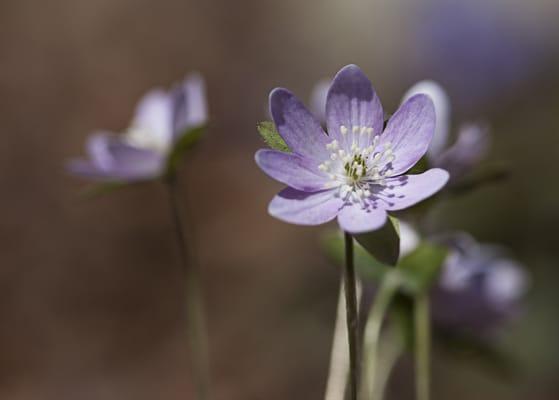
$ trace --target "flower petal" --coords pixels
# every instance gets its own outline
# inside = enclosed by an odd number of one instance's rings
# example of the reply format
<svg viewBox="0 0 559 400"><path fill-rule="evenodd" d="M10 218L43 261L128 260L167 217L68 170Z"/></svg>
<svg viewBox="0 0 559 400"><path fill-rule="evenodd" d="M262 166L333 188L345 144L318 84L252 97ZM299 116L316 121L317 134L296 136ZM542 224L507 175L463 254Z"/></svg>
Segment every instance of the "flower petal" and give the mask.
<svg viewBox="0 0 559 400"><path fill-rule="evenodd" d="M83 176L100 179L127 180L148 179L159 175L163 170L165 163L165 158L156 152L148 149L142 149L129 145L120 138L106 133L99 133L91 136L87 142L87 150L90 160L77 160L70 163L69 170L73 173Z"/></svg>
<svg viewBox="0 0 559 400"><path fill-rule="evenodd" d="M173 103L171 97L163 90L156 89L149 92L141 99L136 108L134 119L131 124L131 128L139 129L155 136L157 142L162 144L162 147L170 143L173 137Z"/></svg>
<svg viewBox="0 0 559 400"><path fill-rule="evenodd" d="M373 129L373 135L382 133L384 116L381 103L370 82L360 68L355 65L348 65L340 70L336 75L329 90L327 97L326 110L328 135L342 143L346 142L348 149L352 143L353 137L352 127L367 127ZM348 129L348 135L341 134L341 125ZM368 144L370 138L364 134L363 145Z"/></svg>
<svg viewBox="0 0 559 400"><path fill-rule="evenodd" d="M342 230L343 230L349 233L356 234L368 232L381 228L386 222L387 218L387 214L385 210L381 208L368 207L364 209L360 204L350 204L343 207L338 216L338 222Z"/></svg>
<svg viewBox="0 0 559 400"><path fill-rule="evenodd" d="M480 162L487 154L490 144L489 130L486 126L478 124L469 124L461 127L459 131L457 140L454 144L436 158L433 162L434 166L446 169L450 174L452 182L459 179L472 170L476 164Z"/></svg>
<svg viewBox="0 0 559 400"><path fill-rule="evenodd" d="M441 154L445 147L447 146L449 133L451 107L449 98L446 92L440 84L430 80L425 80L417 83L406 92L403 98L402 103L403 103L415 95L423 93L430 97L434 104L436 116L436 124L434 136L428 149L427 154L431 159Z"/></svg>
<svg viewBox="0 0 559 400"><path fill-rule="evenodd" d="M423 94L418 94L409 99L402 105L390 119L386 128L379 141L380 145L390 142L395 158L391 164L392 170L389 172L390 176L395 176L405 172L418 162L425 153L433 136L435 125L435 110L432 100L427 96Z"/></svg>
<svg viewBox="0 0 559 400"><path fill-rule="evenodd" d="M327 96L331 83L329 80L322 80L315 85L311 93L310 104L310 110L322 125L326 125L326 102Z"/></svg>
<svg viewBox="0 0 559 400"><path fill-rule="evenodd" d="M292 151L296 154L319 161L325 160L329 157L329 153L326 148L326 144L330 141L320 124L297 98L292 93L285 89L281 88L275 88L270 95L270 112L272 116L279 133Z"/></svg>
<svg viewBox="0 0 559 400"><path fill-rule="evenodd" d="M325 223L335 218L339 210L343 205L343 200L335 195L335 189L311 193L301 191L291 188L286 188L276 195L269 205L268 210L269 214L276 218L289 223L300 225L317 225Z"/></svg>
<svg viewBox="0 0 559 400"><path fill-rule="evenodd" d="M200 74L194 73L188 76L184 81L173 89L171 93L171 97L173 102L173 137L175 140L194 127L200 126L206 123L208 118L207 104L204 81Z"/></svg>
<svg viewBox="0 0 559 400"><path fill-rule="evenodd" d="M313 192L325 189L327 182L327 178L325 174L318 170L316 166L307 159L295 154L287 153L274 150L263 149L256 152L255 158L257 165L267 174L274 179L298 190L309 192Z"/></svg>
<svg viewBox="0 0 559 400"><path fill-rule="evenodd" d="M401 210L409 207L429 197L440 190L448 182L449 174L445 170L434 168L421 174L415 175L404 175L397 177L386 179L386 185L379 192L375 193L377 197L385 202L384 208L388 210Z"/></svg>

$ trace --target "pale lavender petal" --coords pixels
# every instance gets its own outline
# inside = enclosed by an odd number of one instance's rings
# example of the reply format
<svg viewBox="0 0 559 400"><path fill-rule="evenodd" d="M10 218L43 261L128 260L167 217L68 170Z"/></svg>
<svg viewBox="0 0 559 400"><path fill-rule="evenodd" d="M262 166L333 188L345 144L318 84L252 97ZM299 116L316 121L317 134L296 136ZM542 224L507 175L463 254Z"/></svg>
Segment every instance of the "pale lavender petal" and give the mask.
<svg viewBox="0 0 559 400"><path fill-rule="evenodd" d="M190 129L200 126L206 123L208 118L207 104L204 81L200 74L196 73L192 73L183 82L173 89L171 93L173 104L173 134L175 140Z"/></svg>
<svg viewBox="0 0 559 400"><path fill-rule="evenodd" d="M156 142L165 144L171 142L173 138L173 102L171 96L163 90L156 89L149 92L141 99L137 106L134 118L131 124L131 128L143 131L156 138Z"/></svg>
<svg viewBox="0 0 559 400"><path fill-rule="evenodd" d="M269 205L268 210L269 214L285 222L301 225L319 225L330 221L335 218L343 204L343 200L336 196L336 190L334 189L311 193L301 191L291 188L286 188L276 195Z"/></svg>
<svg viewBox="0 0 559 400"><path fill-rule="evenodd" d="M310 109L312 113L319 121L322 125L326 125L326 102L327 96L331 83L329 80L323 80L316 84L313 89L311 93L310 104Z"/></svg>
<svg viewBox="0 0 559 400"><path fill-rule="evenodd" d="M528 276L523 267L517 262L513 260L503 258L495 260L488 269L485 284L485 293L494 305L498 308L505 310L518 301L525 293L528 287Z"/></svg>
<svg viewBox="0 0 559 400"><path fill-rule="evenodd" d="M325 189L328 181L327 177L324 173L317 169L316 164L296 154L282 152L274 150L263 149L258 151L255 156L256 163L264 172L274 179L296 189L308 192L314 192Z"/></svg>
<svg viewBox="0 0 559 400"><path fill-rule="evenodd" d="M469 124L461 127L456 142L438 157L433 160L433 165L437 167L445 169L450 173L451 179L453 181L462 177L472 170L487 154L490 146L490 136L487 126L480 124Z"/></svg>
<svg viewBox="0 0 559 400"><path fill-rule="evenodd" d="M401 210L409 207L431 196L442 188L447 183L449 176L447 172L441 169L433 168L421 174L415 175L404 175L397 177L386 179L386 185L378 192L374 194L385 203L381 206L389 210Z"/></svg>
<svg viewBox="0 0 559 400"><path fill-rule="evenodd" d="M157 176L162 173L165 163L164 157L157 152L147 149L142 149L131 146L118 137L109 134L102 133L93 135L88 139L87 146L87 150L90 160L77 160L70 162L68 167L70 172L83 176L92 178L112 180L129 180L146 179Z"/></svg>
<svg viewBox="0 0 559 400"><path fill-rule="evenodd" d="M447 145L449 133L451 107L449 98L446 92L440 84L430 80L425 80L417 83L410 88L405 94L401 103L403 103L415 95L422 93L429 96L434 104L436 116L436 125L434 135L426 154L432 159L440 155Z"/></svg>
<svg viewBox="0 0 559 400"><path fill-rule="evenodd" d="M432 100L427 96L422 94L418 94L406 101L396 112L390 119L386 128L379 141L381 145L389 142L392 147L395 158L391 165L390 176L395 176L405 172L418 162L425 153L430 143L434 133L435 125L435 109Z"/></svg>
<svg viewBox="0 0 559 400"><path fill-rule="evenodd" d="M320 162L328 159L329 155L326 145L329 141L328 137L317 120L311 114L305 107L293 94L287 90L282 88L275 88L270 95L270 112L272 116L279 133L293 152L302 156L310 158Z"/></svg>
<svg viewBox="0 0 559 400"><path fill-rule="evenodd" d="M326 107L327 125L328 135L334 139L337 139L340 143L344 143L347 137L349 142L353 135L352 131L353 127L367 127L373 129L373 134L381 134L383 127L384 115L381 103L370 82L360 68L355 65L348 65L340 70L335 77L328 93ZM348 129L349 133L345 137L341 132L342 126Z"/></svg>
<svg viewBox="0 0 559 400"><path fill-rule="evenodd" d="M360 204L348 204L343 207L338 216L338 221L340 228L346 232L354 234L358 234L380 229L386 222L387 218L387 214L385 210L381 208L368 207L364 209Z"/></svg>

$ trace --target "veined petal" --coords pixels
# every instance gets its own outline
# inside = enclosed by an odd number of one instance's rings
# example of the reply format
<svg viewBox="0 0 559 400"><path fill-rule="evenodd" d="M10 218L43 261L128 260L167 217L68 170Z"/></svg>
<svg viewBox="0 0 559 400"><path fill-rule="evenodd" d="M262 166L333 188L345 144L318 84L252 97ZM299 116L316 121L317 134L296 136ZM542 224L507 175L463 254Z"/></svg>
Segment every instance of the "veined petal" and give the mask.
<svg viewBox="0 0 559 400"><path fill-rule="evenodd" d="M310 161L296 154L282 152L274 150L262 149L256 153L255 158L257 165L267 174L274 179L296 189L308 192L315 192L326 188L327 178L325 174L318 170L317 166Z"/></svg>
<svg viewBox="0 0 559 400"><path fill-rule="evenodd" d="M305 107L293 94L287 90L282 88L275 88L270 95L270 111L279 133L292 151L296 154L319 161L325 160L330 156L325 145L330 142L328 137L317 120L311 114Z"/></svg>
<svg viewBox="0 0 559 400"><path fill-rule="evenodd" d="M356 234L368 232L381 228L386 222L387 218L387 214L384 209L371 207L363 208L360 204L354 203L352 204L348 204L343 207L338 216L338 222L341 229L349 233Z"/></svg>
<svg viewBox="0 0 559 400"><path fill-rule="evenodd" d="M409 207L429 197L440 190L448 182L449 174L445 170L434 168L421 174L415 175L404 175L386 179L386 184L379 192L374 194L385 203L384 207L388 210L401 210Z"/></svg>
<svg viewBox="0 0 559 400"><path fill-rule="evenodd" d="M300 225L319 225L330 221L335 218L343 204L343 200L336 196L336 190L332 189L323 191L310 193L301 191L291 188L286 188L276 195L269 205L268 210L269 214L276 218L289 223Z"/></svg>
<svg viewBox="0 0 559 400"><path fill-rule="evenodd" d="M131 129L138 129L148 135L153 135L152 141L158 143L160 148L165 148L169 146L173 137L173 102L170 95L162 90L156 89L149 92L141 99L136 108L134 119L131 124Z"/></svg>
<svg viewBox="0 0 559 400"><path fill-rule="evenodd" d="M355 139L362 147L366 147L373 136L381 133L383 128L383 119L384 115L381 103L370 82L360 68L355 65L348 65L340 70L335 77L329 90L326 103L327 128L329 136L350 147ZM372 134L362 134L362 128L372 128ZM342 130L348 130L345 135ZM356 135L353 129L357 130Z"/></svg>
<svg viewBox="0 0 559 400"><path fill-rule="evenodd" d="M439 156L447 146L449 133L451 107L449 98L446 92L440 84L430 80L425 80L417 83L410 88L405 94L401 103L403 103L412 97L417 94L425 94L430 97L434 104L436 116L436 125L434 135L426 154L431 158Z"/></svg>
<svg viewBox="0 0 559 400"><path fill-rule="evenodd" d="M173 137L175 140L187 131L192 128L202 125L207 122L208 116L206 94L204 81L201 75L197 73L192 73L180 84L173 89L171 93L173 112Z"/></svg>
<svg viewBox="0 0 559 400"><path fill-rule="evenodd" d="M419 94L412 97L403 104L390 119L384 132L380 137L380 145L390 143L395 158L391 163L391 167L390 176L395 176L405 172L418 162L425 153L430 143L434 133L435 127L435 109L432 100L427 96L423 94Z"/></svg>

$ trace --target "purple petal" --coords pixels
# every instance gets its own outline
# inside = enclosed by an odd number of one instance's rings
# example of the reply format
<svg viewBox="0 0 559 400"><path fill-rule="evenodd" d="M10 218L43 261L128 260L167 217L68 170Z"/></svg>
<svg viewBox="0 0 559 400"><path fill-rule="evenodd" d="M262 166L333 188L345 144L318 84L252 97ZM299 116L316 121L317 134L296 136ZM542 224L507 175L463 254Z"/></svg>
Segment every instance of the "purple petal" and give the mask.
<svg viewBox="0 0 559 400"><path fill-rule="evenodd" d="M348 65L340 70L335 77L330 88L328 93L326 107L328 135L342 143L346 141L345 136L341 132L341 126L347 128L349 132L347 135L348 139L352 136L352 127L365 127L373 129L373 135L382 133L384 115L381 103L370 82L360 68L354 65Z"/></svg>
<svg viewBox="0 0 559 400"><path fill-rule="evenodd" d="M391 143L395 158L391 165L392 169L389 175L394 176L403 173L416 164L425 153L433 136L435 125L435 110L432 100L427 96L422 94L418 94L406 101L396 112L390 119L386 128L380 139L380 145L389 142Z"/></svg>
<svg viewBox="0 0 559 400"><path fill-rule="evenodd" d="M329 139L319 123L293 94L287 90L282 88L275 88L270 95L270 112L272 116L279 133L293 152L302 156L321 161L328 159L329 153L326 148Z"/></svg>
<svg viewBox="0 0 559 400"><path fill-rule="evenodd" d="M343 205L343 200L336 196L336 190L334 189L311 193L301 191L291 188L286 188L276 195L269 205L268 210L269 214L276 218L289 223L300 225L319 225L330 221L335 218L339 210Z"/></svg>
<svg viewBox="0 0 559 400"><path fill-rule="evenodd" d="M461 177L466 174L487 155L490 144L490 138L488 129L486 126L478 124L469 124L460 128L456 142L442 154L434 160L433 164L438 167L448 170L453 181Z"/></svg>
<svg viewBox="0 0 559 400"><path fill-rule="evenodd" d="M206 123L208 118L207 103L205 89L205 84L203 78L198 73L192 73L183 82L172 90L171 95L173 103L173 136L175 140L190 129L200 126Z"/></svg>
<svg viewBox="0 0 559 400"><path fill-rule="evenodd" d="M403 97L402 103L417 94L424 94L430 97L434 104L436 116L436 124L434 136L427 151L428 157L433 158L439 156L447 145L449 133L451 107L449 98L446 92L441 85L433 81L427 80L419 82L410 88Z"/></svg>
<svg viewBox="0 0 559 400"><path fill-rule="evenodd" d="M91 160L77 160L70 163L68 167L71 173L90 178L110 180L127 180L149 179L160 175L163 171L165 163L165 158L158 153L151 150L137 148L130 145L115 136L109 134L99 133L91 136L87 143L87 151Z"/></svg>
<svg viewBox="0 0 559 400"><path fill-rule="evenodd" d="M316 166L313 162L298 155L274 150L260 150L256 153L255 158L257 164L263 171L271 177L295 189L310 192L315 192L320 190L324 190L327 183L327 178L324 173L318 170Z"/></svg>
<svg viewBox="0 0 559 400"><path fill-rule="evenodd" d="M440 190L448 181L449 175L445 170L433 168L421 174L415 175L405 175L386 179L386 185L375 195L380 199L384 200L386 204L385 207L388 210L401 210L409 207L429 197Z"/></svg>
<svg viewBox="0 0 559 400"><path fill-rule="evenodd" d="M136 108L134 119L131 125L132 128L139 129L146 131L158 138L157 142L164 143L170 143L173 137L173 103L171 97L164 91L156 89L149 92L141 99Z"/></svg>
<svg viewBox="0 0 559 400"><path fill-rule="evenodd" d="M360 204L353 204L349 205L345 205L340 212L338 216L338 222L342 230L343 230L349 233L356 234L368 232L381 228L386 222L387 218L387 214L385 210L381 208L377 208L369 207L365 209Z"/></svg>

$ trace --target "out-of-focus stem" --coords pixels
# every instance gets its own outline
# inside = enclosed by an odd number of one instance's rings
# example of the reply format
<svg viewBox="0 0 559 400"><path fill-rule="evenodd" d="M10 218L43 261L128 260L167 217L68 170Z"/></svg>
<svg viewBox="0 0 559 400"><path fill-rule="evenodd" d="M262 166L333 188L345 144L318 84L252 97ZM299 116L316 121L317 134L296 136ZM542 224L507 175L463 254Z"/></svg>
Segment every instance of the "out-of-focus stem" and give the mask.
<svg viewBox="0 0 559 400"><path fill-rule="evenodd" d="M378 366L378 355L382 324L392 299L397 289L398 283L395 274L387 273L383 278L379 286L366 323L364 337L364 354L365 360L364 371L362 379L361 398L378 400L373 396L375 392L374 387L377 381L377 374L381 372Z"/></svg>
<svg viewBox="0 0 559 400"><path fill-rule="evenodd" d="M346 263L345 268L345 283L346 311L350 366L349 370L350 380L350 400L357 400L358 387L360 374L359 361L358 336L358 317L357 308L356 281L353 257L353 237L348 233L344 232L345 242Z"/></svg>
<svg viewBox="0 0 559 400"><path fill-rule="evenodd" d="M416 386L416 400L429 400L430 396L430 326L429 299L427 293L416 296L414 306L414 321L415 343L415 364Z"/></svg>
<svg viewBox="0 0 559 400"><path fill-rule="evenodd" d="M375 381L373 392L372 399L377 400L383 400L385 395L386 387L389 381L391 374L399 359L402 355L405 349L404 339L401 334L394 329L389 329L381 339L383 345L379 351Z"/></svg>
<svg viewBox="0 0 559 400"><path fill-rule="evenodd" d="M187 215L187 206L185 201L180 198L175 177L171 177L167 182L170 204L170 208L175 230L175 234L179 251L181 265L184 273L186 284L186 310L189 333L188 337L191 356L192 372L198 400L208 400L210 396L210 373L208 340L199 274L194 252L188 247L193 239L193 233L189 233L190 243L187 239L185 231L192 224L191 218L184 224L182 223L180 202L183 203L182 212Z"/></svg>
<svg viewBox="0 0 559 400"><path fill-rule="evenodd" d="M346 309L345 292L343 280L341 281L340 287L336 318L333 341L330 360L330 366L324 400L344 400L348 377L349 365L348 338L348 333L345 319ZM362 290L358 280L356 295L357 293L357 305L360 302Z"/></svg>

